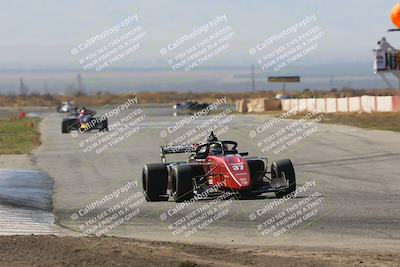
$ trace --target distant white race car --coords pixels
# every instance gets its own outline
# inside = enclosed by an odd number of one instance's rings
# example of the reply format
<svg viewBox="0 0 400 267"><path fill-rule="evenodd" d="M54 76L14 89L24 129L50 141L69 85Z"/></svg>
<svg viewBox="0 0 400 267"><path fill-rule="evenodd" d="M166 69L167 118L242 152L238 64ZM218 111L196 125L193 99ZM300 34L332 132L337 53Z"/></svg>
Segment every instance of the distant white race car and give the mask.
<svg viewBox="0 0 400 267"><path fill-rule="evenodd" d="M77 109L73 102L63 101L60 106L57 107L57 112L64 113L72 113L76 112Z"/></svg>

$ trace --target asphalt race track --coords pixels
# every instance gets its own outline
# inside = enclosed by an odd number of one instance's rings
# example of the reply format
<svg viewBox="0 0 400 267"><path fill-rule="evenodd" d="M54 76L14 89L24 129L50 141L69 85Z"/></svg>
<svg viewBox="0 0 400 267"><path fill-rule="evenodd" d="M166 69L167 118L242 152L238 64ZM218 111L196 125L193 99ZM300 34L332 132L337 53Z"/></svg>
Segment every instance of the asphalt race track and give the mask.
<svg viewBox="0 0 400 267"><path fill-rule="evenodd" d="M70 134L61 134L60 126L63 115L51 112L42 114L44 119L41 125L42 145L33 155L39 167L53 178L55 183L54 208L58 223L63 226L78 231L92 226L109 215L112 208L127 196L123 193L96 206L93 210L87 207L124 186L129 186L128 195L133 196L127 206L135 202L137 206L126 208L124 216L129 215L121 225L117 224L104 234L148 239L243 245L303 246L398 250L400 246L400 144L400 133L364 130L345 126L318 124L315 131L275 155L273 151L262 153L257 145L259 141L279 131L294 121L278 122L253 138L248 133L271 119L265 115L243 115L235 114L219 128L227 130L219 139L238 141L240 151L249 151L250 155L268 157L270 161L280 158L290 158L295 166L298 188L304 185L306 190L293 199L289 199L267 210L266 206L279 200L272 194L266 194L256 199L248 200L229 199L218 203L208 200L201 200L182 207L171 201L149 203L140 201L142 166L147 163L160 162L160 145L165 145L216 115L205 116L186 123L180 129L161 138L160 133L184 117L173 117L169 108L154 108L146 107L141 109L146 116L138 129L131 131L129 136L98 154L93 150L84 152L88 139L97 133L78 134L75 138ZM263 235L258 228L269 226L300 209L298 216L303 218L302 222L291 224L289 231L278 233L272 230ZM173 232L201 213L208 211L214 219L198 221L201 226L197 232L184 230ZM310 209L305 207L313 202L313 213L304 217ZM271 218L277 219L274 223L259 225ZM120 116L109 119L109 124L119 120ZM298 209L301 200L310 201ZM126 132L136 127L127 125ZM110 129L109 136L119 129ZM98 110L99 115L107 110Z"/></svg>

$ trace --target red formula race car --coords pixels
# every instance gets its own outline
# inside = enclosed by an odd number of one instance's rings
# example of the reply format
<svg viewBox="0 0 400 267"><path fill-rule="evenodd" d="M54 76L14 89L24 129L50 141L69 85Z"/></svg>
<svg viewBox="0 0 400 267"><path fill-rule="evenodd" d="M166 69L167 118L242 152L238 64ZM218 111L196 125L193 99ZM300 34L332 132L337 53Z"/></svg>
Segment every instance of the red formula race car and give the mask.
<svg viewBox="0 0 400 267"><path fill-rule="evenodd" d="M247 198L254 197L267 192L275 192L277 197L282 197L291 193L296 190L296 183L295 172L292 163L289 159L279 160L272 163L268 171L267 166L267 158L249 157L247 152L238 153L237 148L237 143L233 141L223 141L213 140L200 145L166 146L161 146L161 157L162 163L146 164L143 169L142 176L143 188L147 201L155 201L168 200L171 195L175 202L188 201L195 198L206 198L230 192L237 195L241 198ZM183 162L167 162L165 154L189 153L188 160Z"/></svg>

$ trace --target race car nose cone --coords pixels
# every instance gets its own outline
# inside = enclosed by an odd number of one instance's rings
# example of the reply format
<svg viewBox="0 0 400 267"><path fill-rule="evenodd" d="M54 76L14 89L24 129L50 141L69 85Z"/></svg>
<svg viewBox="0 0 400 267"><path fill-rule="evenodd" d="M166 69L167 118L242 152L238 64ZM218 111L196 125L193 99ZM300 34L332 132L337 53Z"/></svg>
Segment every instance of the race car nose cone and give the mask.
<svg viewBox="0 0 400 267"><path fill-rule="evenodd" d="M245 186L249 185L249 179L246 177L242 178L239 178L239 183L240 181L241 185Z"/></svg>

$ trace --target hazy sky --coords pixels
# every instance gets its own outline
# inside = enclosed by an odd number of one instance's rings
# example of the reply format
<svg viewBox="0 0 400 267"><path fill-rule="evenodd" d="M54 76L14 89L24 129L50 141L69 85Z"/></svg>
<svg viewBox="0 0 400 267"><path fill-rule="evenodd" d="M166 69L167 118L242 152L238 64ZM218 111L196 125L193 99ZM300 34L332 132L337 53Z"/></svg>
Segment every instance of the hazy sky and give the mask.
<svg viewBox="0 0 400 267"><path fill-rule="evenodd" d="M400 46L400 33L387 33L386 30L393 27L389 18L390 10L397 1L385 0L268 0L252 1L248 0L200 1L151 1L57 0L0 0L0 67L11 63L24 64L69 64L80 66L76 58L70 54L70 50L84 40L118 23L129 15L138 14L140 23L148 35L142 49L121 63L161 65L167 61L160 54L159 49L183 34L203 25L216 16L226 14L227 18L227 25L231 26L235 33L229 49L213 60L210 64L230 65L244 65L255 60L249 53L249 48L260 42L272 34L278 32L312 14L317 16L317 23L326 34L320 41L318 49L307 56L305 64L324 63L345 61L350 62L361 62L372 61L372 50L375 46L377 39L384 36L395 46Z"/></svg>

